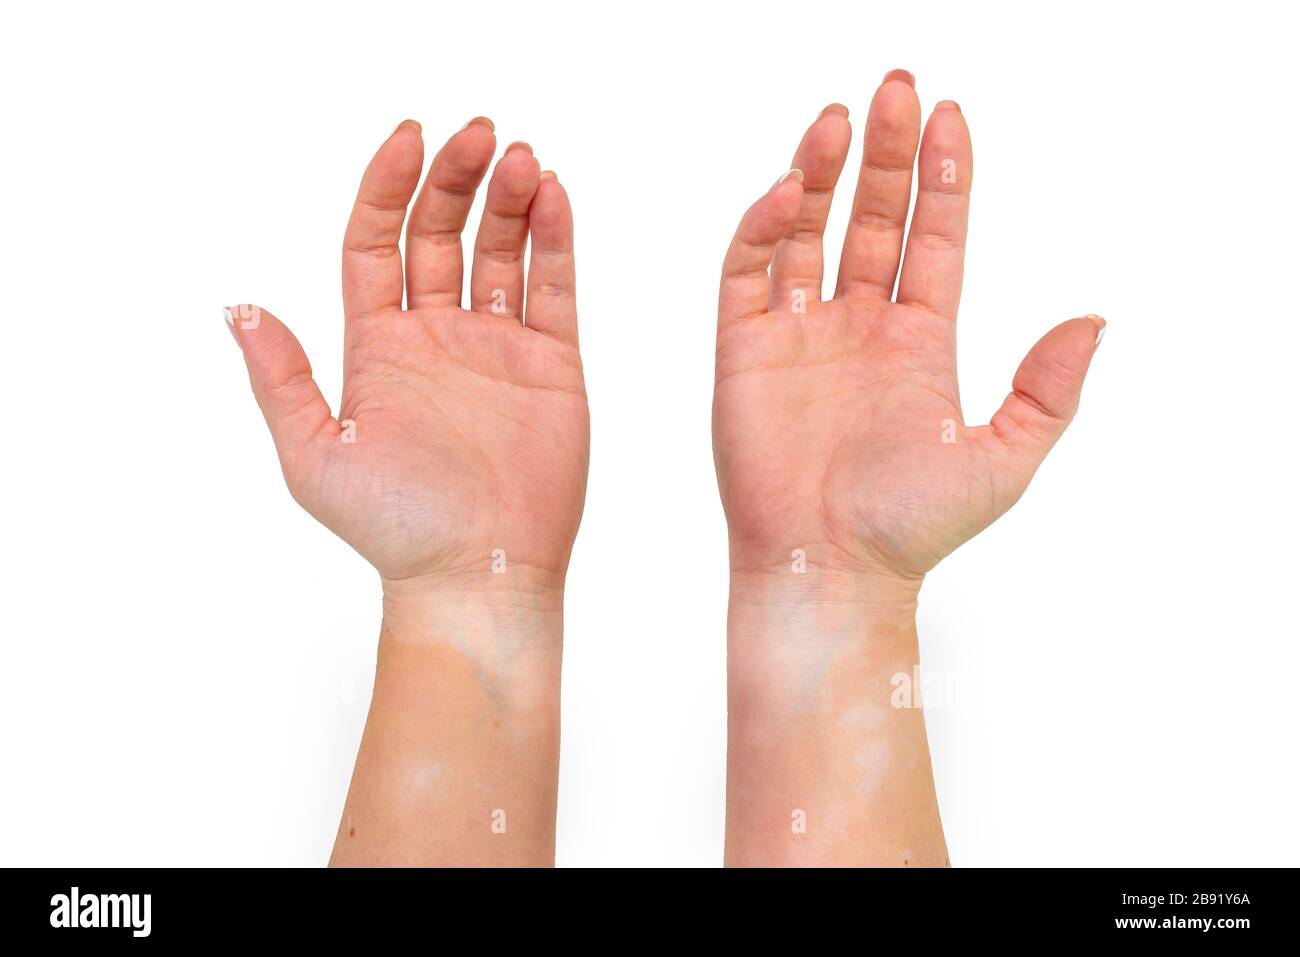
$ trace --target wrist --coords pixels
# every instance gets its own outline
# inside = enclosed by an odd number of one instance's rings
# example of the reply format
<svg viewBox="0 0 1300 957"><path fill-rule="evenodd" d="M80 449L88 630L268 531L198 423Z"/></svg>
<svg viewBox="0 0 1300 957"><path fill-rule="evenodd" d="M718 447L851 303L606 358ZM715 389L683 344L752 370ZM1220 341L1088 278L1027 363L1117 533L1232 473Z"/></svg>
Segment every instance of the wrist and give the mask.
<svg viewBox="0 0 1300 957"><path fill-rule="evenodd" d="M730 594L733 605L740 603L793 610L813 610L819 607L854 609L873 617L902 619L914 617L923 576L909 577L845 556L840 550L825 544L813 543L778 554L755 554L752 550L740 547L733 541L731 548Z"/></svg>
<svg viewBox="0 0 1300 957"><path fill-rule="evenodd" d="M384 580L383 617L378 658L379 672L401 672L401 683L429 686L470 684L514 709L530 712L558 707L560 668L563 639L563 589L517 573L512 568L513 581L502 575L482 576L484 580L443 579L436 582L414 579Z"/></svg>
<svg viewBox="0 0 1300 957"><path fill-rule="evenodd" d="M434 632L447 632L466 640L481 638L485 641L501 639L538 646L558 646L562 635L564 581L540 577L511 569L509 575L484 574L475 576L418 577L397 580L382 578L384 622L400 640L417 640Z"/></svg>
<svg viewBox="0 0 1300 957"><path fill-rule="evenodd" d="M919 698L900 698L895 692L918 673L919 653L915 617L919 583L863 569L808 562L801 574L788 564L781 569L733 566L728 625L728 759L726 864L733 865L885 865L940 864L946 860Z"/></svg>
<svg viewBox="0 0 1300 957"><path fill-rule="evenodd" d="M732 567L728 621L729 668L734 680L753 678L759 688L783 684L830 662L857 662L856 666L885 671L915 660L918 653L915 621L920 580L910 580L869 569L797 560L777 565L757 566L751 563Z"/></svg>
<svg viewBox="0 0 1300 957"><path fill-rule="evenodd" d="M333 860L337 863L552 864L553 859L560 720L559 696L562 635L562 592L515 581L508 587L498 579L480 583L442 579L436 583L411 579L384 582L384 612L372 701Z"/></svg>

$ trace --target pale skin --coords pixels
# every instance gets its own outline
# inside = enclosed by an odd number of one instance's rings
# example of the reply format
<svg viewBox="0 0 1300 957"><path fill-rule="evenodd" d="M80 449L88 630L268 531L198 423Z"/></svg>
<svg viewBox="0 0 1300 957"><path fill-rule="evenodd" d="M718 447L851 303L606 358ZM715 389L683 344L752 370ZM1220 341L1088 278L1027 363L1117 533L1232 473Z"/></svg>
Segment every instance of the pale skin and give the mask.
<svg viewBox="0 0 1300 957"><path fill-rule="evenodd" d="M940 866L948 863L920 707L896 707L894 675L911 675L918 658L915 612L920 585L930 568L1013 506L1073 416L1105 320L1091 316L1072 319L1050 330L1022 361L1006 400L988 425L965 424L958 394L955 347L972 171L968 127L956 102L940 102L923 129L913 76L902 70L888 73L872 102L835 295L822 301L824 230L833 192L848 154L851 134L847 108L834 103L820 114L796 150L793 169L746 213L725 259L720 293L714 413L715 460L730 537L729 710L726 863L730 865L837 865ZM907 219L914 176L918 193L909 230Z"/></svg>
<svg viewBox="0 0 1300 957"><path fill-rule="evenodd" d="M553 861L559 734L559 686L564 580L583 505L588 465L589 421L577 335L572 217L567 195L554 173L542 171L528 144L512 143L494 167L473 252L466 300L461 232L497 148L493 123L477 117L440 148L421 187L424 146L420 124L406 120L380 146L363 177L343 241L344 389L337 419L313 380L307 357L291 332L267 311L236 308L232 329L246 359L252 387L273 437L289 490L305 509L355 548L379 572L384 596L374 695L331 860L336 865L550 865Z"/></svg>
<svg viewBox="0 0 1300 957"><path fill-rule="evenodd" d="M894 70L875 93L835 295L822 301L822 233L851 139L847 108L828 106L804 136L792 170L748 211L726 256L720 293L714 414L715 456L730 540L729 713L726 861L730 865L947 864L921 709L894 707L894 675L911 675L918 658L915 612L921 581L937 562L1012 506L1071 419L1104 322L1090 315L1057 325L1028 353L991 424L966 425L958 397L954 350L972 166L967 126L955 102L939 103L921 136L921 110L910 74ZM461 237L472 201L497 149L493 125L480 117L446 141L420 186L424 145L419 125L407 120L382 144L363 177L343 246L344 388L339 416L332 415L296 338L269 312L236 306L232 325L294 499L375 565L385 594L374 694L331 864L544 865L553 864L564 580L586 493L589 429L576 319L572 216L565 190L522 143L507 147L489 182L466 295ZM914 175L920 195L906 229Z"/></svg>

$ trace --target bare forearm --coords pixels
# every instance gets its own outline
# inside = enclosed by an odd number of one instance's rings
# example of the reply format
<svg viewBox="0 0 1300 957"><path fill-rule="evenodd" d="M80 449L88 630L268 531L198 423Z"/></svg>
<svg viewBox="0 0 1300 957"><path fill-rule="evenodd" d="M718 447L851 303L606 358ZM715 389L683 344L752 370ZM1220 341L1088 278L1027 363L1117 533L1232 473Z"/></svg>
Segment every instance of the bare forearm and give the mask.
<svg viewBox="0 0 1300 957"><path fill-rule="evenodd" d="M918 657L914 595L868 582L827 581L825 576L766 573L755 575L733 574L729 621L729 724L726 861L729 866L945 865L947 861L920 702L914 699L899 708L894 675L913 676Z"/></svg>
<svg viewBox="0 0 1300 957"><path fill-rule="evenodd" d="M546 591L464 592L431 596L391 589L386 593L373 699L331 862L336 865L550 866L553 862L559 743L559 692L562 634L562 594Z"/></svg>

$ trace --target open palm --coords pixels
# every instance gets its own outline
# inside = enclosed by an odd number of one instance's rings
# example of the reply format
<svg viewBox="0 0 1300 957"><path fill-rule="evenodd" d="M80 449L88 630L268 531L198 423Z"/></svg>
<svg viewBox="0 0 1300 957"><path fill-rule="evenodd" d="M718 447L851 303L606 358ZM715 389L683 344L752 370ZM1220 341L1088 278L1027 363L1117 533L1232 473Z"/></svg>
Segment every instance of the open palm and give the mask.
<svg viewBox="0 0 1300 957"><path fill-rule="evenodd" d="M822 237L835 187L852 137L845 107L833 104L812 124L798 149L793 169L746 213L726 258L720 297L714 418L715 458L731 535L734 567L751 572L788 565L793 551L846 572L883 573L913 581L1016 503L1042 459L1072 418L1103 321L1089 316L1058 325L1031 350L1013 380L1013 390L989 425L964 425L956 377L955 324L961 287L972 164L969 133L959 108L949 100L939 104L920 137L920 108L910 75L897 70L887 76L872 102L862 163L834 299L821 301L823 266ZM911 228L904 239L915 165L919 182Z"/></svg>
<svg viewBox="0 0 1300 957"><path fill-rule="evenodd" d="M289 489L300 504L369 559L387 581L484 571L495 561L530 570L547 584L562 580L583 507L588 459L588 412L577 339L571 211L565 191L552 173L542 173L527 144L512 144L497 165L489 187L472 263L469 310L461 308L464 265L460 239L473 199L496 150L491 122L477 118L449 140L435 158L407 224L405 269L398 244L424 161L419 124L404 122L379 149L364 175L344 240L345 374L341 413L336 420L312 378L307 358L293 334L269 313L246 306L227 311L247 362L253 389L272 433ZM532 245L525 296L525 251L531 233Z"/></svg>

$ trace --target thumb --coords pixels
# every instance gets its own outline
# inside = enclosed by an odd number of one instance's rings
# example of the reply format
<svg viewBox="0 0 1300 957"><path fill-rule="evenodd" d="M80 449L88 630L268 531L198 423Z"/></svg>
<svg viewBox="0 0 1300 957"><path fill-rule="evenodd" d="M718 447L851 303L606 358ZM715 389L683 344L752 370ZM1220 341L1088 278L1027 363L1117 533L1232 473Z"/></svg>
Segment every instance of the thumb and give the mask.
<svg viewBox="0 0 1300 957"><path fill-rule="evenodd" d="M317 437L327 428L339 431L327 403L313 379L310 364L299 342L287 327L267 311L253 305L245 304L224 309L226 323L243 353L254 395L267 423L286 475L298 474Z"/></svg>
<svg viewBox="0 0 1300 957"><path fill-rule="evenodd" d="M1105 319L1090 315L1062 323L1047 333L1029 352L1014 375L1011 393L991 420L992 429L1007 449L1027 466L1026 482L1070 423L1077 409L1084 380L1092 358L1105 330Z"/></svg>

